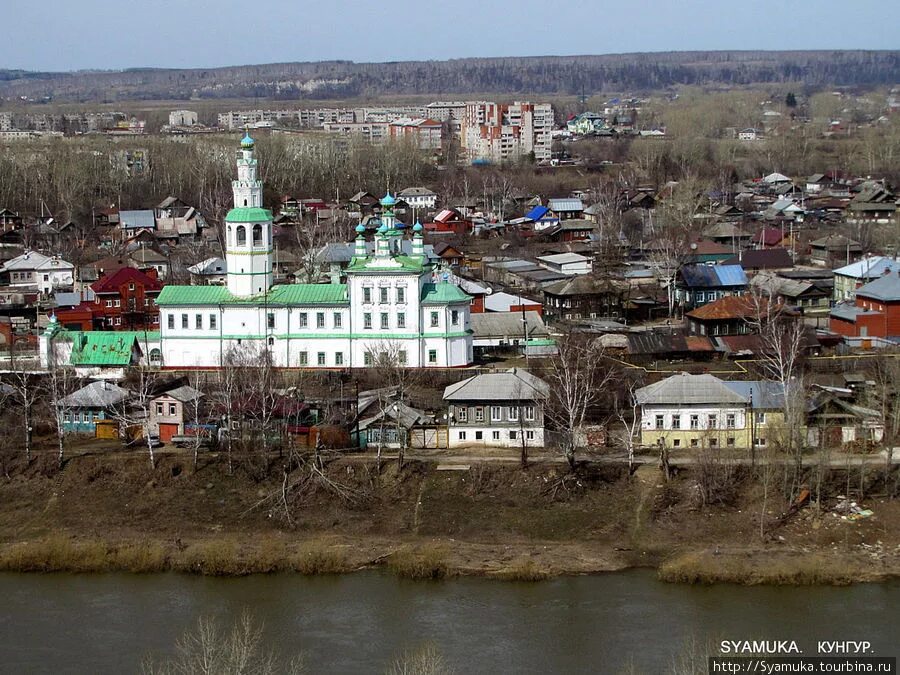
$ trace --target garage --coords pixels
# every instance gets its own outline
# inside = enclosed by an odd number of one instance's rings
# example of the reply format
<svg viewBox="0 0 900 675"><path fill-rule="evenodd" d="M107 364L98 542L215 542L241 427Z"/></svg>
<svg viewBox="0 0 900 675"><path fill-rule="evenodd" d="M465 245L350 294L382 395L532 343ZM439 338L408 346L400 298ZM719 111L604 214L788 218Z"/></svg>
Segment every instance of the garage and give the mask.
<svg viewBox="0 0 900 675"><path fill-rule="evenodd" d="M159 423L159 438L162 443L170 443L172 438L178 434L179 425L176 423Z"/></svg>

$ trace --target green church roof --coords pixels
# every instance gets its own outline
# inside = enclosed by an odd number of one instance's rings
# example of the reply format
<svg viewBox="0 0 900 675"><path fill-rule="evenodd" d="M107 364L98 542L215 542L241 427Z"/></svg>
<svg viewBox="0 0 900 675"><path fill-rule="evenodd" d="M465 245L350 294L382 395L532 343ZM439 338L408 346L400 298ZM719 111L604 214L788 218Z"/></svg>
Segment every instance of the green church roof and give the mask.
<svg viewBox="0 0 900 675"><path fill-rule="evenodd" d="M144 341L145 334L141 331L67 331L59 333L54 340L72 340L72 349L70 357L70 364L74 366L128 366L131 362L132 350L136 340L140 346ZM148 331L146 336L147 342L155 342L159 340L159 332L153 331Z"/></svg>
<svg viewBox="0 0 900 675"><path fill-rule="evenodd" d="M357 272L376 272L380 273L391 272L408 272L421 273L424 268L422 260L418 257L414 257L401 255L395 255L388 258L379 258L378 256L363 258L361 257L353 259L347 269L348 271ZM380 260L389 260L394 262L386 264L381 264ZM395 265L399 262L399 266Z"/></svg>
<svg viewBox="0 0 900 675"><path fill-rule="evenodd" d="M284 284L275 286L265 295L249 297L240 297L232 295L225 286L184 286L168 285L163 288L155 303L159 306L199 306L222 305L251 305L260 306L264 304L270 304L274 306L331 305L348 304L347 287L343 284Z"/></svg>
<svg viewBox="0 0 900 675"><path fill-rule="evenodd" d="M256 207L238 207L230 210L226 216L225 221L229 223L251 223L271 221L273 217L271 211L267 209Z"/></svg>
<svg viewBox="0 0 900 675"><path fill-rule="evenodd" d="M472 298L453 283L442 282L436 284L432 283L424 284L421 299L422 304L450 304L455 303L470 302Z"/></svg>

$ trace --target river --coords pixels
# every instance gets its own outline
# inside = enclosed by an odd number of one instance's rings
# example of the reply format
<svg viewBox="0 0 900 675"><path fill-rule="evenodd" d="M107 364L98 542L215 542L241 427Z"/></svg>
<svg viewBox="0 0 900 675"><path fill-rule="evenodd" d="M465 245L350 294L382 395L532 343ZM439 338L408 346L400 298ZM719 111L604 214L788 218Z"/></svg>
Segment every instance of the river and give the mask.
<svg viewBox="0 0 900 675"><path fill-rule="evenodd" d="M431 641L458 673L616 673L630 660L640 672L665 673L690 639L795 639L807 653L814 653L817 639L860 639L872 642L879 656L897 656L900 582L845 587L785 587L689 586L661 584L649 570L594 576L568 577L537 583L510 583L467 578L436 582L403 581L377 571L330 577L280 575L225 579L173 574L143 575L0 574L0 671L14 673L136 673L147 654L171 655L175 641L202 616L215 616L229 623L248 609L265 624L267 642L282 654L303 651L313 673L379 673L399 653Z"/></svg>

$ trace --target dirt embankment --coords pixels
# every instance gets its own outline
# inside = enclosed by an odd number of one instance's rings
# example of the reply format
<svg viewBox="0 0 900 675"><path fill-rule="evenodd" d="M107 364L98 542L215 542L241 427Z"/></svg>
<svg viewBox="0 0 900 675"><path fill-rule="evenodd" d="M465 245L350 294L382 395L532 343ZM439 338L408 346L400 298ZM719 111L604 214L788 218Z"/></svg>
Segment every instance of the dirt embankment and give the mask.
<svg viewBox="0 0 900 675"><path fill-rule="evenodd" d="M748 469L737 473L704 497L697 475L685 471L667 483L655 468L643 467L631 478L623 467L586 467L573 477L560 465L536 465L526 470L511 466L475 465L464 471L439 471L434 464L409 463L400 471L394 461L381 467L348 458L330 462L322 472L305 463L285 475L278 461L268 468L240 465L230 474L223 456L205 455L195 472L189 457L162 457L153 471L144 456L115 454L73 458L58 472L49 458L26 467L11 465L0 482L0 568L11 570L176 570L210 574L236 574L290 570L306 573L331 573L383 565L404 576L435 577L456 574L476 574L508 579L540 579L551 575L614 571L636 566L660 567L661 577L670 581L762 583L843 583L881 579L900 574L900 500L877 497L861 501L874 515L856 520L843 519L831 509L847 480L837 472L816 491L822 506L808 505L780 525L773 525L788 505L769 487L763 516L762 487ZM871 494L886 493L895 480L873 472L864 487ZM766 521L765 536L760 535L760 517Z"/></svg>

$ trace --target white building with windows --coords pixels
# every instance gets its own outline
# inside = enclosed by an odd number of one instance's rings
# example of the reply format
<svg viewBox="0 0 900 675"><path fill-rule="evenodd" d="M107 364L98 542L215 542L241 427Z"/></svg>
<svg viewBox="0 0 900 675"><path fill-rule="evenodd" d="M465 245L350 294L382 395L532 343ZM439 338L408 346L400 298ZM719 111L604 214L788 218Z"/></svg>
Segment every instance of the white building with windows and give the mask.
<svg viewBox="0 0 900 675"><path fill-rule="evenodd" d="M395 200L389 193L382 201L382 224L375 236L375 253L367 253L363 226L358 226L353 258L346 270L347 283L273 285L272 214L262 207L262 183L258 178L253 139L245 134L237 157L238 177L233 183L235 207L225 216L227 283L223 286L165 286L158 298L163 368L173 369L221 367L240 351L253 356L267 356L276 367L346 368L371 366L379 354L387 353L409 367L460 367L472 363L472 331L470 325L470 297L450 281L450 273L432 268L424 252L422 225L413 226L411 254L401 253L402 230L396 228L393 213Z"/></svg>
<svg viewBox="0 0 900 675"><path fill-rule="evenodd" d="M471 377L446 387L443 398L448 404L449 447L484 446L521 448L544 447L544 404L549 394L549 384L525 370L514 368L503 372L488 373Z"/></svg>

